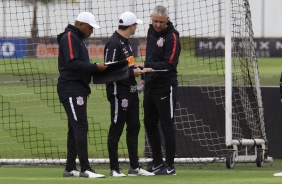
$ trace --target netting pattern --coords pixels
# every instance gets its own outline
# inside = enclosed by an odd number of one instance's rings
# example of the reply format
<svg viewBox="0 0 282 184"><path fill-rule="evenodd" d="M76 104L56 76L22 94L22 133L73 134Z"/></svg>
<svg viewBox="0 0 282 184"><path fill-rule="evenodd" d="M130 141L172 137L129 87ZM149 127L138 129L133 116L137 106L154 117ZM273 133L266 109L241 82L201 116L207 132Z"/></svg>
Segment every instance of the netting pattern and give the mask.
<svg viewBox="0 0 282 184"><path fill-rule="evenodd" d="M131 39L137 60L143 61L145 56L146 34L150 20L150 14L154 7L160 4L167 7L170 13L170 19L180 33L182 50L178 67L179 90L177 106L175 114L175 125L177 137L177 158L187 158L184 162L189 162L189 158L224 157L226 153L225 138L225 121L224 112L225 108L224 69L225 1L213 0L164 0L113 1L105 0L57 1L53 4L45 4L40 1L20 1L0 1L0 22L3 26L0 32L0 129L0 159L14 159L15 163L20 162L16 159L31 159L30 164L36 159L62 160L66 158L67 119L64 110L59 101L56 91L58 73L57 64L58 45L55 38L69 23L73 24L77 14L82 11L92 11L102 29L94 30L94 34L87 42L91 62L102 62L104 42L117 29L118 17L123 11L131 11L144 21L144 25L139 25L135 35ZM234 0L232 4L232 38L233 114L233 139L254 138L265 138L262 108L258 101L260 94L256 58L254 48L250 9L247 0ZM107 138L110 119L110 110L106 95L105 86L91 84L92 93L88 99L89 143L89 158L98 159L108 159L107 146ZM143 116L142 103L140 103L140 118L142 127L139 136L139 158L150 158L151 154L143 125ZM126 143L124 133L119 144L119 152L120 158L128 158ZM143 95L139 94L142 102Z"/></svg>

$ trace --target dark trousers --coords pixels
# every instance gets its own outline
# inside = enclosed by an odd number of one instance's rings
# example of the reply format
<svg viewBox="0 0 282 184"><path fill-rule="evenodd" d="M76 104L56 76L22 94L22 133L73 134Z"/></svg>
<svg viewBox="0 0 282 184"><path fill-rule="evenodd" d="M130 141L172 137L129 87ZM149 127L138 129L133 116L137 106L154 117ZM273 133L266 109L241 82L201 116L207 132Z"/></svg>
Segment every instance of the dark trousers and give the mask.
<svg viewBox="0 0 282 184"><path fill-rule="evenodd" d="M110 170L119 170L118 155L118 143L122 134L124 126L126 122L126 140L131 168L135 169L135 168L139 167L138 159L138 137L140 128L139 111L139 103L138 94L131 94L126 96L118 95L113 95L108 98L111 108L111 124L109 129L108 142L108 150L110 162Z"/></svg>
<svg viewBox="0 0 282 184"><path fill-rule="evenodd" d="M175 108L176 104L177 86L170 86L162 88L145 88L143 105L144 109L144 123L149 142L152 150L153 163L158 164L162 163L163 161L161 146L161 138L158 124L160 123L160 126L162 130L164 137L166 154L165 158L165 162L171 167L174 163L175 152L176 146L175 139L174 116Z"/></svg>
<svg viewBox="0 0 282 184"><path fill-rule="evenodd" d="M71 97L62 103L66 112L68 119L68 123L67 146L67 155L66 170L69 171L76 169L76 161L75 161L77 157L78 156L81 167L81 172L83 172L88 169L90 169L90 166L88 158L87 132L88 132L87 109L87 97L83 96L85 97Z"/></svg>

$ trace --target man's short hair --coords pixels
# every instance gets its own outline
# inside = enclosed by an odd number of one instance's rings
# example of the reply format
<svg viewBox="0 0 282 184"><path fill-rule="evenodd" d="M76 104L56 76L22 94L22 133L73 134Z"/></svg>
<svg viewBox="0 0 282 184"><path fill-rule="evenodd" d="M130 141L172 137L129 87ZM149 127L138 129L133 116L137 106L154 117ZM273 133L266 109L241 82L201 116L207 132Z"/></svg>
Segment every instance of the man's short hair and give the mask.
<svg viewBox="0 0 282 184"><path fill-rule="evenodd" d="M166 7L159 5L155 7L155 10L154 8L152 15L154 13L158 14L162 16L168 16L168 11Z"/></svg>
<svg viewBox="0 0 282 184"><path fill-rule="evenodd" d="M130 26L131 25L127 26L120 25L119 24L118 29L125 30L129 28Z"/></svg>

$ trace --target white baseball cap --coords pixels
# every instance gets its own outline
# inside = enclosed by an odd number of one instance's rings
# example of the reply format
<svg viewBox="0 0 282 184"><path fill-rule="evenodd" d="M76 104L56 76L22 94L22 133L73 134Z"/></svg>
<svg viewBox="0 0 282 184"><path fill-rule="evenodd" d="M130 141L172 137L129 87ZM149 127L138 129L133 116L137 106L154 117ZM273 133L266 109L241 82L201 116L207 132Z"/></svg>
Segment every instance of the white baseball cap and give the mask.
<svg viewBox="0 0 282 184"><path fill-rule="evenodd" d="M119 25L124 26L128 26L136 23L139 24L143 24L143 21L139 19L137 19L137 17L131 12L125 12L121 14L119 18Z"/></svg>
<svg viewBox="0 0 282 184"><path fill-rule="evenodd" d="M101 28L96 22L95 17L92 13L88 12L82 12L77 16L76 20L81 22L86 23L93 27L94 28L98 29Z"/></svg>

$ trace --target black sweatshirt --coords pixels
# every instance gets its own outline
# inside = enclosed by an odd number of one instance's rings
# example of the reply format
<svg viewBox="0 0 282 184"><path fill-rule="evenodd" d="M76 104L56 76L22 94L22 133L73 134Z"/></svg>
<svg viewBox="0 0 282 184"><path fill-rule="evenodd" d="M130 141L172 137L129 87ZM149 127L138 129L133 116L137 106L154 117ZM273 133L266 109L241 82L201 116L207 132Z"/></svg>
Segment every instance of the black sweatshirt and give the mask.
<svg viewBox="0 0 282 184"><path fill-rule="evenodd" d="M128 39L123 37L117 32L115 32L107 41L105 45L104 54L104 62L111 62L127 60L129 64L129 69L128 67L129 73L129 77L125 79L115 82L107 83L107 92L108 96L110 96L114 94L137 94L137 83L134 74L134 57L132 48Z"/></svg>
<svg viewBox="0 0 282 184"><path fill-rule="evenodd" d="M174 86L178 85L177 76L177 69L178 61L181 49L179 38L179 34L174 28L174 27L170 21L168 21L166 29L159 33L155 31L152 25L149 27L147 35L146 57L144 66L147 68L151 68L155 70L169 70L166 72L158 72L146 74L141 78L145 80L145 86L150 88L154 88L170 86Z"/></svg>
<svg viewBox="0 0 282 184"><path fill-rule="evenodd" d="M90 61L88 51L83 38L84 34L80 30L74 26L69 24L65 29L65 31L57 36L57 40L59 45L58 68L60 74L58 79L57 90L61 103L69 97L76 96L87 96L92 92L89 85L91 81L91 77L93 76L94 72L98 72L97 64L91 64Z"/></svg>

